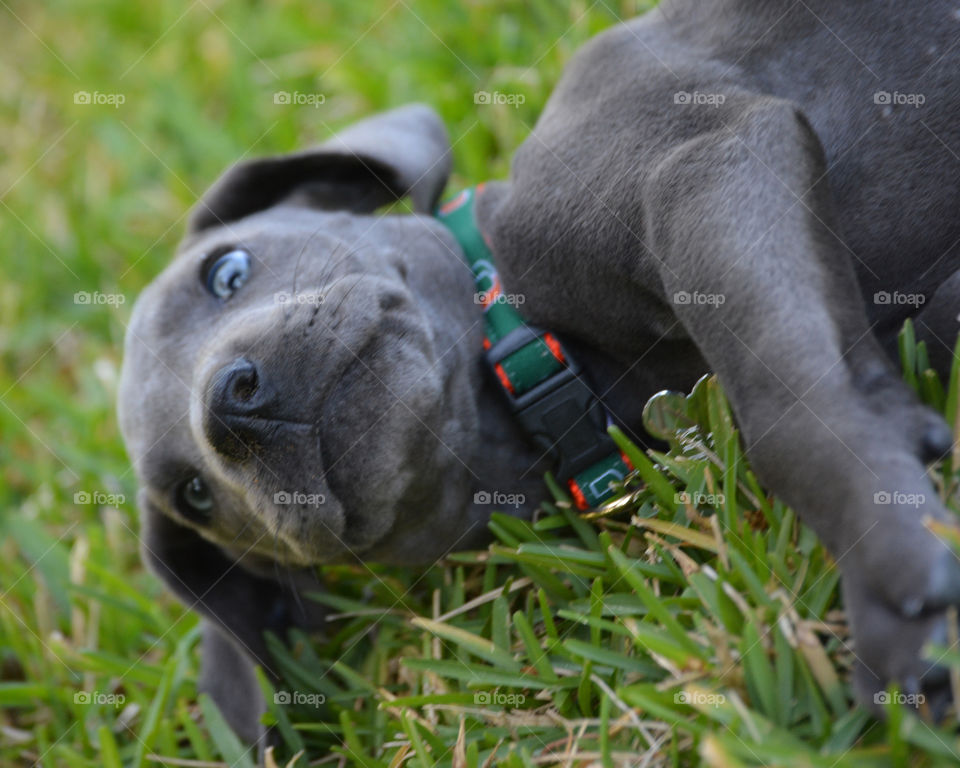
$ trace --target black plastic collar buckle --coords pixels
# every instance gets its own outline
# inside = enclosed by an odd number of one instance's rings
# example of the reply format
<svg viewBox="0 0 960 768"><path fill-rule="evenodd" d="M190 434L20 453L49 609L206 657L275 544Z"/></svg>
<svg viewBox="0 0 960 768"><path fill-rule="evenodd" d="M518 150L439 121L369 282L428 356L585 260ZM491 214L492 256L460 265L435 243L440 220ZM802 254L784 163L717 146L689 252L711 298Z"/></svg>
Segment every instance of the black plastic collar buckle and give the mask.
<svg viewBox="0 0 960 768"><path fill-rule="evenodd" d="M566 365L559 371L519 396L514 396L501 386L523 429L536 445L552 455L558 461L557 476L564 482L617 451L616 445L606 432L607 414L602 404L583 380L580 366L566 355ZM512 353L543 336L548 332L528 324L514 329L487 351L486 359L491 369Z"/></svg>

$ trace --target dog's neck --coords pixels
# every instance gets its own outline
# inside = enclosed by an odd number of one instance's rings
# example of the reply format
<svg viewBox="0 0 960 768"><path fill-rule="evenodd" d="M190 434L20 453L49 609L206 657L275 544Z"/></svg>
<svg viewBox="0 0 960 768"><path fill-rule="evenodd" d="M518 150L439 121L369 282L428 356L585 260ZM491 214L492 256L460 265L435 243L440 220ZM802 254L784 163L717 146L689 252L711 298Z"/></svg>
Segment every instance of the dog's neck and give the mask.
<svg viewBox="0 0 960 768"><path fill-rule="evenodd" d="M490 241L481 228L476 215L476 203L486 185L464 190L436 210L436 216L455 237L474 276L476 289L475 300L483 306L485 361L493 372L522 431L546 454L556 458L558 480L567 488L578 508L585 509L602 503L614 493L615 483L623 481L632 467L607 433L609 417L603 404L582 374L582 369L553 333L528 324L517 308L520 296L512 297L504 291L497 271Z"/></svg>

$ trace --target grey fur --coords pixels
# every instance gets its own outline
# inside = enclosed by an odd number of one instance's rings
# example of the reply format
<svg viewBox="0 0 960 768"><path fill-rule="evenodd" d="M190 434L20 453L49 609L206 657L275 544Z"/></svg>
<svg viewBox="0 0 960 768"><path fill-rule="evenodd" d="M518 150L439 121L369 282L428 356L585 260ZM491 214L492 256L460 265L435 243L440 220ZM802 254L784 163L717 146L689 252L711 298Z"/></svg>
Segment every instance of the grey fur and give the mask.
<svg viewBox="0 0 960 768"><path fill-rule="evenodd" d="M938 366L948 367L960 306L960 175L955 151L960 150L960 16L954 3L922 0L903 13L885 0L676 0L598 36L576 55L514 161L509 181L489 185L479 202L479 222L492 241L507 291L524 295L526 319L558 332L589 370L595 389L624 428L640 436L640 406L658 388L688 389L705 370L716 370L727 389L756 471L817 532L838 561L854 630L857 686L865 700L890 680L927 693L936 710L947 701L943 671L919 660L923 641L943 631L943 608L960 602L960 567L923 519L951 519L925 474L925 462L951 445L950 430L902 385L890 358L899 325L913 314ZM197 607L248 656L259 659L267 612L283 626L317 624L265 563L281 562L293 572L346 557L402 563L430 562L446 550L480 543L489 507L472 502L479 489L535 495L545 461L523 441L479 363L480 309L471 299L471 278L450 235L425 215L371 217L374 207L410 191L418 210L427 211L445 182L450 154L438 118L421 106L373 117L310 153L244 164L228 172L199 206L179 256L139 299L128 336L120 402L121 424L141 482L148 558L184 600L210 584L193 558L173 556L196 547L226 566L247 554ZM247 461L230 460L211 446L210 393L216 374L238 358L255 359L265 377L254 417L214 414L259 436ZM197 277L199 258L225 243L246 243L255 257L255 275L224 305L205 293ZM205 472L218 500L211 525L199 526L176 514L169 489L190 467ZM326 496L320 507L278 509L271 496L282 489ZM323 292L322 305L275 305L276 291ZM256 712L227 710L232 723L248 737L257 730ZM922 295L914 304L875 302L876 292ZM883 93L923 94L925 104L883 103ZM722 304L677 303L683 293L723 296ZM242 657L221 651L227 671Z"/></svg>

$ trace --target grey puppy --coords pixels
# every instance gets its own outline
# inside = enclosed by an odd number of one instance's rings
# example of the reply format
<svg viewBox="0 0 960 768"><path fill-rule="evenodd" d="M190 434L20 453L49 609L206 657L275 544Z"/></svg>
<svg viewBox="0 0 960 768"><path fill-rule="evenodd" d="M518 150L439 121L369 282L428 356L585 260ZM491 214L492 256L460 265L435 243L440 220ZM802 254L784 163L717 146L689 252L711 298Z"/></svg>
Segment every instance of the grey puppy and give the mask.
<svg viewBox="0 0 960 768"><path fill-rule="evenodd" d="M491 242L508 292L525 295L525 318L560 335L619 424L639 435L641 405L658 388L687 390L704 371L716 371L725 385L758 476L815 530L838 561L855 638L857 688L865 700L893 679L943 706L948 689L945 671L920 659L925 641L944 637L944 609L960 602L960 567L925 522L951 519L926 475L925 464L951 449L951 430L904 387L890 358L898 328L912 314L939 367L949 366L960 306L960 45L960 11L952 1L918 0L901 16L887 0L677 0L599 35L576 55L514 161L509 181L489 185L478 201L478 223ZM478 489L502 489L535 499L546 458L524 440L480 360L482 315L456 241L429 215L449 173L449 148L443 126L429 108L411 105L362 122L312 151L243 163L229 170L197 205L176 260L141 295L129 327L120 397L120 423L139 478L145 558L177 594L205 616L204 682L241 736L256 738L261 707L250 661L271 669L262 633L316 625L318 613L297 593L310 587L310 566L352 558L393 563L428 563L452 549L480 544L490 507L473 502ZM418 214L373 216L375 209L407 194Z"/></svg>

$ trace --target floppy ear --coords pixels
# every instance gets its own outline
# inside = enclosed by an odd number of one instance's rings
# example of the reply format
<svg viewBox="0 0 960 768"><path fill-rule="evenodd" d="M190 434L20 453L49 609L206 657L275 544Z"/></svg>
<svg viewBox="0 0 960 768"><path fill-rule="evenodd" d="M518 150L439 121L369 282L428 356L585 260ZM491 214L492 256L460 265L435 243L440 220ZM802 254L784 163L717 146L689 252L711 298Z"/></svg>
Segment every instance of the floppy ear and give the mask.
<svg viewBox="0 0 960 768"><path fill-rule="evenodd" d="M323 209L338 209L364 213L409 195L417 212L431 212L443 190L450 172L450 146L444 124L431 108L421 104L411 104L382 113L354 124L316 148L295 154L257 159L233 166L210 189L191 212L188 227L189 234L237 219L267 208L295 195L298 201Z"/></svg>
<svg viewBox="0 0 960 768"><path fill-rule="evenodd" d="M295 584L282 583L253 574L191 529L179 524L141 497L142 521L142 553L144 561L187 607L200 613L208 623L204 632L201 689L210 694L233 729L244 739L254 742L262 735L261 716L265 708L263 697L253 673L253 664L259 664L274 681L278 675L263 634L268 630L284 639L291 627L316 628L322 619L323 610L315 601L299 599ZM291 574L291 582L297 578L298 574Z"/></svg>

